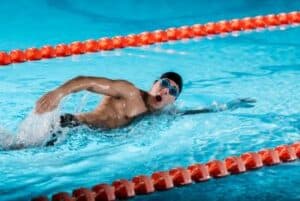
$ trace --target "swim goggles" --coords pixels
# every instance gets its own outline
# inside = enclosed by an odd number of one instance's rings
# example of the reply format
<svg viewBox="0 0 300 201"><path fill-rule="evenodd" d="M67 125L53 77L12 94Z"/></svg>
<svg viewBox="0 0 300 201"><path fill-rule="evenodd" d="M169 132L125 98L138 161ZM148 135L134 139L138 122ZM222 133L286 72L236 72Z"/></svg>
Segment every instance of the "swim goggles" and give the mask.
<svg viewBox="0 0 300 201"><path fill-rule="evenodd" d="M159 82L160 82L160 86L164 88L168 88L169 92L169 94L175 97L176 98L178 97L179 93L176 87L172 85L171 84L169 80L170 79L167 79L163 78L165 79L160 79Z"/></svg>

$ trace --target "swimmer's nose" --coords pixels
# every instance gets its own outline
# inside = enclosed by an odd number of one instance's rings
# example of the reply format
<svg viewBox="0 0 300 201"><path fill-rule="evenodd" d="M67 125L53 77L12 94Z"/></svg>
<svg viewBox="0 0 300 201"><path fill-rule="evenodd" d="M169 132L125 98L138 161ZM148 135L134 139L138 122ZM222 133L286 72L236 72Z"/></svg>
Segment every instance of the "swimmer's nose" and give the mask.
<svg viewBox="0 0 300 201"><path fill-rule="evenodd" d="M160 95L167 95L168 94L168 90L169 89L165 88L161 90Z"/></svg>

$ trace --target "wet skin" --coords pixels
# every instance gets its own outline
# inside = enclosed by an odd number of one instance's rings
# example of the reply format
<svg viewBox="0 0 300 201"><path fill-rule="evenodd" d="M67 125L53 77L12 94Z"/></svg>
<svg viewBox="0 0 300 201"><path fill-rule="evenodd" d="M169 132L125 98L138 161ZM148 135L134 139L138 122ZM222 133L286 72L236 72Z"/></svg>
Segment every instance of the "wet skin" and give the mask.
<svg viewBox="0 0 300 201"><path fill-rule="evenodd" d="M79 123L98 128L116 128L128 125L137 117L147 113L150 113L161 109L175 101L175 97L169 94L169 89L161 86L159 82L155 82L152 87L148 92L142 90L136 87L130 82L123 80L113 80L101 77L96 77L80 76L68 81L59 87L41 97L36 104L36 113L40 114L54 110L60 103L64 97L70 94L85 90L105 96L100 103L93 111L86 113L75 114L75 117ZM171 85L175 87L179 90L177 85L174 81L169 80Z"/></svg>

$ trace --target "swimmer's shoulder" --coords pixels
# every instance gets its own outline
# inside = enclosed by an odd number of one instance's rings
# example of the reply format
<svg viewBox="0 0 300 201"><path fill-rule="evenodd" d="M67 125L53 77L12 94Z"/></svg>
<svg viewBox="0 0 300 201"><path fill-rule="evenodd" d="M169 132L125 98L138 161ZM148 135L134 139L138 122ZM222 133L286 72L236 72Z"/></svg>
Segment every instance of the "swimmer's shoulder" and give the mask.
<svg viewBox="0 0 300 201"><path fill-rule="evenodd" d="M126 96L125 97L127 96L127 98L137 97L140 96L140 89L138 88L132 83L126 80L114 80L114 83L117 88L120 88L118 89L124 92L122 93Z"/></svg>
<svg viewBox="0 0 300 201"><path fill-rule="evenodd" d="M119 80L113 80L114 83L120 85L133 89L138 89L133 83L127 80L117 79Z"/></svg>

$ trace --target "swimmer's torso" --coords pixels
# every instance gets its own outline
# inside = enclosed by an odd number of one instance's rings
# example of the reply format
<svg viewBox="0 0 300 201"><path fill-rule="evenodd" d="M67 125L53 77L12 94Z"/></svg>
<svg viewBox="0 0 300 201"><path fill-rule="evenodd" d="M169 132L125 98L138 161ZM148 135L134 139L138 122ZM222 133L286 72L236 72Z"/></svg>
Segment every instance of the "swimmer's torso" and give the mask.
<svg viewBox="0 0 300 201"><path fill-rule="evenodd" d="M145 104L143 97L145 93L137 89L137 91L133 92L133 96L126 98L119 98L107 96L104 96L103 101L99 105L94 111L88 113L80 114L76 115L76 117L80 122L96 128L115 128L124 126L128 124L138 116L142 115L148 110Z"/></svg>

